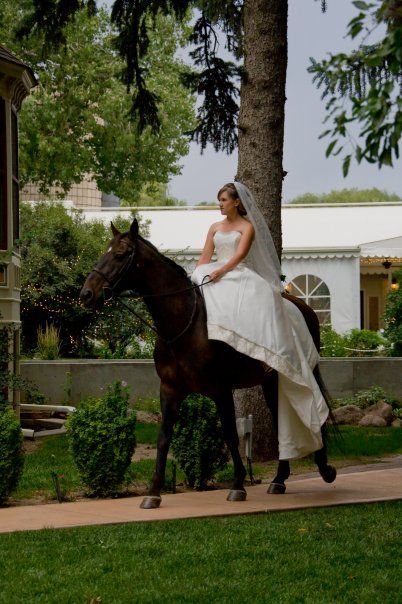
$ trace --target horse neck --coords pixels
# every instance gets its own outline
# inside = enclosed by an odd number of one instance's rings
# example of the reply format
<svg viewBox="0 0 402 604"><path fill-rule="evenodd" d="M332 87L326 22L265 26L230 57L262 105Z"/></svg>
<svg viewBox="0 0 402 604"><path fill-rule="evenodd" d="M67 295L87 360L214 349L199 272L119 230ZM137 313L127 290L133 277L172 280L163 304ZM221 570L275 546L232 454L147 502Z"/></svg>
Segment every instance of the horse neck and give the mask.
<svg viewBox="0 0 402 604"><path fill-rule="evenodd" d="M185 289L191 285L188 279L177 270L157 251L147 247L146 251L147 257L147 270L141 270L141 283L139 293L144 295L144 301L160 333L166 337L172 337L183 329L184 324L189 318L195 293L191 290L171 296L158 296L158 295ZM147 294L155 295L155 297L147 297Z"/></svg>

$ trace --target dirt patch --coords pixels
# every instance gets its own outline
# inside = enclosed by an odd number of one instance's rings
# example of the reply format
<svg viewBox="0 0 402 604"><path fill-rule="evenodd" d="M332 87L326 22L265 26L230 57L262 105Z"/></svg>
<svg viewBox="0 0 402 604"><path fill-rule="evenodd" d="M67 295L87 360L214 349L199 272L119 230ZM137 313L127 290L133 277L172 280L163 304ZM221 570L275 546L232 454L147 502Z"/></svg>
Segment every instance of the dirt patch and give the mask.
<svg viewBox="0 0 402 604"><path fill-rule="evenodd" d="M139 410L136 411L137 422L140 423L148 423L157 424L161 422L161 413L157 412L151 412Z"/></svg>
<svg viewBox="0 0 402 604"><path fill-rule="evenodd" d="M24 439L23 444L23 450L24 454L28 455L33 453L37 451L42 445L44 441L32 440Z"/></svg>

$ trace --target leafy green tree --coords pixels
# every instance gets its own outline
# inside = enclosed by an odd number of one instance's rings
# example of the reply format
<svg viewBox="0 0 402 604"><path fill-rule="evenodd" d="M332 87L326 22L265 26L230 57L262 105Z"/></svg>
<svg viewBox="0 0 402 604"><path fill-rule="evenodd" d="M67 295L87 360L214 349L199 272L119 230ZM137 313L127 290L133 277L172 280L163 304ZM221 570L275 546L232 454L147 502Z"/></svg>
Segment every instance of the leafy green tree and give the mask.
<svg viewBox="0 0 402 604"><path fill-rule="evenodd" d="M139 196L138 203L137 201L138 206L185 206L187 205L186 201L177 199L169 196L167 190L167 184L157 183L147 183L143 188ZM121 204L125 206L125 203Z"/></svg>
<svg viewBox="0 0 402 604"><path fill-rule="evenodd" d="M347 36L354 40L360 38L360 42L356 49L348 53L330 54L329 58L318 62L311 58L309 72L314 74L313 80L322 91L322 98L326 100L327 121L331 126L320 135L330 137L330 142L326 150L326 156L343 154L343 174L347 175L352 157L359 163L363 160L383 166L392 166L394 161L399 157L399 141L402 131L402 102L400 91L402 80L402 0L374 0L370 2L354 0L353 4L359 12L348 24ZM358 134L356 142L351 124L357 128Z"/></svg>
<svg viewBox="0 0 402 604"><path fill-rule="evenodd" d="M21 204L21 231L20 248L23 261L21 273L22 291L21 316L22 324L23 348L25 352L32 352L36 347L37 329L51 323L60 330L61 350L63 355L85 356L92 353L93 345L96 339L113 353L116 349L117 343L123 341L129 343L129 337L144 335L145 340L147 333L142 324L132 318L131 314L111 301L99 313L87 309L79 302L79 293L86 278L99 257L105 250L111 235L109 230L103 223L93 222L86 223L78 210L68 211L59 203L41 203L37 204ZM119 229L126 230L130 224L115 221ZM132 305L139 311L139 301ZM146 226L142 225L141 230L146 235Z"/></svg>
<svg viewBox="0 0 402 604"><path fill-rule="evenodd" d="M64 30L65 46L54 48L43 58L44 34L27 38L21 43L14 40L11 32L16 20L15 4L9 0L0 0L0 39L23 60L32 65L40 83L23 105L20 116L20 156L22 183L35 182L44 193L52 186L58 187L61 195L69 190L72 184L81 182L88 173L94 178L100 190L114 193L131 204L135 203L146 182L166 183L171 175L179 172L179 159L188 152L188 138L183 134L193 123L193 100L190 93L181 83L182 63L175 58L175 53L183 38L183 26L178 26L171 17L157 16L149 43L147 61L148 78L159 100L161 126L156 136L148 131L139 132L137 120L130 119L130 96L119 76L125 66L111 44L116 32L106 11L102 9L96 16L88 16L86 11L79 11ZM19 12L26 16L30 2L25 2Z"/></svg>
<svg viewBox="0 0 402 604"><path fill-rule="evenodd" d="M393 273L396 283L399 287L388 293L384 315L385 326L384 334L393 345L391 356L402 356L402 269L401 269Z"/></svg>
<svg viewBox="0 0 402 604"><path fill-rule="evenodd" d="M346 188L339 190L333 190L328 193L319 194L309 193L305 193L294 198L287 203L292 204L307 204L338 203L373 203L395 201L401 200L399 196L395 193L390 193L386 191L375 188L367 189Z"/></svg>

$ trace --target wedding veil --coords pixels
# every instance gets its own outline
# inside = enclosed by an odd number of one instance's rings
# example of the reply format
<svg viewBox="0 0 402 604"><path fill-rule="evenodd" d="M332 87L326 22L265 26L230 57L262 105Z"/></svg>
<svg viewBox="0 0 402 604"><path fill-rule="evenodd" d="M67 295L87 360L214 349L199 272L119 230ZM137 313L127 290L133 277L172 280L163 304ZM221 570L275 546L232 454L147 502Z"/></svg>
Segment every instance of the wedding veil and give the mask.
<svg viewBox="0 0 402 604"><path fill-rule="evenodd" d="M250 190L242 183L235 181L234 183L239 197L247 213L246 217L252 224L255 230L255 237L246 260L250 263L250 267L262 277L279 292L281 291L281 267L277 252L268 226L261 212L258 207Z"/></svg>

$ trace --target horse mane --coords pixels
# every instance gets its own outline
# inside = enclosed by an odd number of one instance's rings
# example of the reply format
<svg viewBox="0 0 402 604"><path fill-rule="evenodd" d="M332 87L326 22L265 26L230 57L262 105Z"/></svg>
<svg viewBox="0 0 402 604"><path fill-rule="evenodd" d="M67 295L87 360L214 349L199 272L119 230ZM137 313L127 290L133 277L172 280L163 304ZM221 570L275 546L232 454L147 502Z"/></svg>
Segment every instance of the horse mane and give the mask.
<svg viewBox="0 0 402 604"><path fill-rule="evenodd" d="M140 235L138 233L138 238L146 245L156 252L163 260L173 268L174 268L176 272L183 276L189 281L190 280L185 269L167 256L163 254L149 241L145 239Z"/></svg>

